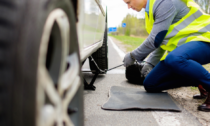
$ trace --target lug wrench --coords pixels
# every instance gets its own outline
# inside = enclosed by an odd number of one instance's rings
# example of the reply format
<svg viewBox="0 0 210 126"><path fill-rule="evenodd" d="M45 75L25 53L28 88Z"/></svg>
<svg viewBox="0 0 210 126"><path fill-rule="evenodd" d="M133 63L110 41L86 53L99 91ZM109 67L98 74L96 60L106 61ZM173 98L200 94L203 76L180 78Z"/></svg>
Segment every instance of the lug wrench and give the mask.
<svg viewBox="0 0 210 126"><path fill-rule="evenodd" d="M125 64L121 64L121 65L116 66L107 70L107 69L104 71L109 71L115 69L124 65Z"/></svg>
<svg viewBox="0 0 210 126"><path fill-rule="evenodd" d="M98 70L102 73L106 73L106 72L114 69L124 65L124 64L119 65L109 69L101 70L98 66L94 59L93 60L92 56L90 56L90 61L91 59L92 63L93 61ZM92 72L90 71L81 71L84 72Z"/></svg>

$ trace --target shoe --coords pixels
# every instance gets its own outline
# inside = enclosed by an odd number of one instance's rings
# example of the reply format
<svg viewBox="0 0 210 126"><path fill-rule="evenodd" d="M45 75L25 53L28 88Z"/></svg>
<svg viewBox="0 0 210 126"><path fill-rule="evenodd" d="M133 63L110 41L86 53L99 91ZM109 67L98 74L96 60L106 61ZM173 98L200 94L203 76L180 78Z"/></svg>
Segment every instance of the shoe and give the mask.
<svg viewBox="0 0 210 126"><path fill-rule="evenodd" d="M210 112L210 93L209 93L206 100L203 104L198 106L198 110L208 112Z"/></svg>
<svg viewBox="0 0 210 126"><path fill-rule="evenodd" d="M194 95L193 98L196 99L205 99L206 98L208 93L202 86L203 85L198 85L198 88L200 92L200 94Z"/></svg>

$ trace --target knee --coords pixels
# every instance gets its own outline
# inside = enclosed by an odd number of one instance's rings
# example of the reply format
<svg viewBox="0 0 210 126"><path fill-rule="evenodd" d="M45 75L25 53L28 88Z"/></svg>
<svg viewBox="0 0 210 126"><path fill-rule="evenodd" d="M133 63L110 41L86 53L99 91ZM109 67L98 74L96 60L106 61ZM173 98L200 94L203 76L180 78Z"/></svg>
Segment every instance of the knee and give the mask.
<svg viewBox="0 0 210 126"><path fill-rule="evenodd" d="M148 92L155 92L153 93L157 92L161 92L162 91L158 89L154 86L152 86L144 85L145 90Z"/></svg>
<svg viewBox="0 0 210 126"><path fill-rule="evenodd" d="M154 83L151 82L147 79L145 79L143 83L143 85L146 91L149 92L155 92L155 87Z"/></svg>
<svg viewBox="0 0 210 126"><path fill-rule="evenodd" d="M144 89L148 92L154 92L154 88L151 88L147 86L144 86Z"/></svg>
<svg viewBox="0 0 210 126"><path fill-rule="evenodd" d="M144 85L144 87L147 92L155 93L163 91L161 89L157 87L158 86L151 83L145 82L143 83Z"/></svg>

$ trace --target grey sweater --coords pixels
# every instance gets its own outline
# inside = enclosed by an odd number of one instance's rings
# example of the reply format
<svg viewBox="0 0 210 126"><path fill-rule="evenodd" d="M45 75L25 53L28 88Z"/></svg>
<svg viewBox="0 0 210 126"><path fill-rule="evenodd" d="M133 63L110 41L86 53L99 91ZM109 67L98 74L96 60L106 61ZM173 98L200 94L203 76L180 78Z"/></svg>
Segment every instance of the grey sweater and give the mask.
<svg viewBox="0 0 210 126"><path fill-rule="evenodd" d="M189 8L180 0L156 0L153 7L153 14L155 22L154 23L153 28L149 36L148 37L139 47L132 51L133 56L139 61L145 60L143 59L149 55L149 56L146 60L146 62L148 62L154 65L154 66L159 62L165 51L160 48L160 44L161 45L166 34L171 24L175 23L181 19L183 17L189 12Z"/></svg>

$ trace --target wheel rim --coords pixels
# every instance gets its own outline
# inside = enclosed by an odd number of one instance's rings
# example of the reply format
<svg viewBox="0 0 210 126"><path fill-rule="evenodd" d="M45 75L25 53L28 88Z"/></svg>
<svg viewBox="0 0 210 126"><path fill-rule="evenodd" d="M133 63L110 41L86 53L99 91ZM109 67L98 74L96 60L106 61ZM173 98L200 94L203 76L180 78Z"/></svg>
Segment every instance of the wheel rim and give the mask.
<svg viewBox="0 0 210 126"><path fill-rule="evenodd" d="M81 80L79 74L79 62L77 53L75 52L68 56L69 48L69 41L70 25L67 16L63 10L59 9L55 9L50 13L48 17L44 28L40 45L39 57L38 62L38 71L37 78L38 82L37 87L37 116L36 114L37 120L37 125L42 126L50 126L54 125L61 126L66 125L68 126L73 124L68 114L68 105L74 96L78 89L81 83ZM68 69L66 68L68 63ZM59 30L59 35L57 34Z"/></svg>

